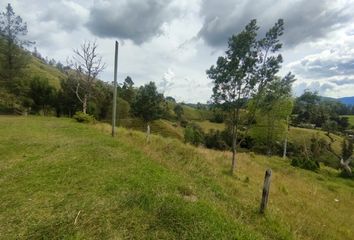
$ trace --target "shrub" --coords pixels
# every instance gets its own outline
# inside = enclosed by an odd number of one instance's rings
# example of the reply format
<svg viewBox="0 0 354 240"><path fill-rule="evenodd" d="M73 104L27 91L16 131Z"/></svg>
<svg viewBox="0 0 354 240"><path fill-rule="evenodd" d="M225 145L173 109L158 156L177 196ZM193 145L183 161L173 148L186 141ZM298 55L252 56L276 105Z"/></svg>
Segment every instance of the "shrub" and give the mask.
<svg viewBox="0 0 354 240"><path fill-rule="evenodd" d="M214 112L214 113L211 118L210 121L211 122L219 123L223 123L225 119L225 114L222 112L221 112L217 111L219 112Z"/></svg>
<svg viewBox="0 0 354 240"><path fill-rule="evenodd" d="M319 163L316 161L310 158L306 159L308 158L303 157L299 156L301 157L294 157L291 162L291 165L297 167L298 167L309 170L313 171L317 171L320 167Z"/></svg>
<svg viewBox="0 0 354 240"><path fill-rule="evenodd" d="M183 116L182 117L180 121L180 123L181 127L186 128L189 123L187 119Z"/></svg>
<svg viewBox="0 0 354 240"><path fill-rule="evenodd" d="M185 142L187 143L187 142L197 146L204 143L204 134L200 126L194 123L189 123L191 124L188 124L185 130L184 137Z"/></svg>
<svg viewBox="0 0 354 240"><path fill-rule="evenodd" d="M205 146L208 148L216 149L220 150L224 150L229 149L229 148L228 144L224 141L222 133L218 130L216 131L212 129L213 130L210 130L208 134L205 135Z"/></svg>
<svg viewBox="0 0 354 240"><path fill-rule="evenodd" d="M77 111L73 117L76 121L84 123L93 123L95 122L95 118L91 115L84 113L80 111L78 113Z"/></svg>

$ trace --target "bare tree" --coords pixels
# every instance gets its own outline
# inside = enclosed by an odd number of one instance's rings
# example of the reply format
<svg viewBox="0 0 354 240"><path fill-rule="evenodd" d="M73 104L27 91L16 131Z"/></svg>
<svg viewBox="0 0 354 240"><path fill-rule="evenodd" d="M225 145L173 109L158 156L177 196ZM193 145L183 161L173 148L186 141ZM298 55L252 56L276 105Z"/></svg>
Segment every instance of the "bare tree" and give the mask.
<svg viewBox="0 0 354 240"><path fill-rule="evenodd" d="M75 71L75 78L77 82L76 87L74 90L76 95L78 99L82 104L82 110L85 114L87 111L88 102L92 96L92 90L96 80L97 76L103 71L106 66L102 61L102 57L98 55L97 50L98 44L94 42L87 41L81 45L79 49L74 49L74 55L72 60L71 65Z"/></svg>

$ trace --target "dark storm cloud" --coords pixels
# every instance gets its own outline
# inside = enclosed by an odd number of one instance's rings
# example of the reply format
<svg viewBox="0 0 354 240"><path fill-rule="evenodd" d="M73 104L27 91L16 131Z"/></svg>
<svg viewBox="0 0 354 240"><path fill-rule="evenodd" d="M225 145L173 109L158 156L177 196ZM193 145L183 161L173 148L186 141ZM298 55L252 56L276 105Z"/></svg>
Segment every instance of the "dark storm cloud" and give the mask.
<svg viewBox="0 0 354 240"><path fill-rule="evenodd" d="M261 32L270 27L275 23L277 19L283 18L285 22L285 32L283 39L286 47L293 47L301 43L318 39L326 36L326 34L341 27L353 18L348 6L340 6L334 1L327 0L323 1L311 0L287 1L263 0L264 1L241 0L237 1L231 0L218 1L210 0L203 0L200 13L204 20L203 26L199 33L199 37L201 37L210 45L215 47L225 45L228 38L233 34L240 32L249 21L254 18L258 19L258 24L262 27Z"/></svg>
<svg viewBox="0 0 354 240"><path fill-rule="evenodd" d="M129 39L137 44L141 44L144 42L161 33L161 28L164 23L170 21L179 15L179 10L171 5L170 1L158 0L147 0L145 1L133 0L123 1L107 2L103 1L93 6L90 10L90 19L87 25L88 29L95 35L101 37L115 37L123 39Z"/></svg>

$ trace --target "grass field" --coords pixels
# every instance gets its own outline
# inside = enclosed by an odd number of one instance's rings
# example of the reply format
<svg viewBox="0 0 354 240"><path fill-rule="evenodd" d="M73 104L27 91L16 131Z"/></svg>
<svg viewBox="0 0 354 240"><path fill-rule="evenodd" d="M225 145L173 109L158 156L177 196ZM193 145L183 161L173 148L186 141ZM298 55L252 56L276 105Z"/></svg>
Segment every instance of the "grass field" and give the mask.
<svg viewBox="0 0 354 240"><path fill-rule="evenodd" d="M203 121L211 118L213 113L209 110L197 109L186 105L182 105L185 118L189 120L192 120Z"/></svg>
<svg viewBox="0 0 354 240"><path fill-rule="evenodd" d="M342 117L348 117L349 121L349 123L353 128L354 126L354 115L342 115Z"/></svg>
<svg viewBox="0 0 354 240"><path fill-rule="evenodd" d="M319 174L291 167L286 160L255 155L239 154L237 174L233 177L228 174L230 154L226 152L221 152L192 147L174 139L152 136L149 145L145 141L145 135L140 132L118 128L118 136L114 139L109 136L110 126L105 124L87 125L77 123L70 119L63 119L39 117L7 117L1 116L0 124L0 239L7 239L352 239L354 233L353 214L354 180L339 179L336 170L323 167ZM265 216L258 215L258 210L264 171L269 167L273 168L273 174L269 205Z"/></svg>
<svg viewBox="0 0 354 240"><path fill-rule="evenodd" d="M205 133L207 133L212 129L221 131L225 129L225 124L223 123L214 123L207 120L203 121L196 121L197 124L202 128Z"/></svg>

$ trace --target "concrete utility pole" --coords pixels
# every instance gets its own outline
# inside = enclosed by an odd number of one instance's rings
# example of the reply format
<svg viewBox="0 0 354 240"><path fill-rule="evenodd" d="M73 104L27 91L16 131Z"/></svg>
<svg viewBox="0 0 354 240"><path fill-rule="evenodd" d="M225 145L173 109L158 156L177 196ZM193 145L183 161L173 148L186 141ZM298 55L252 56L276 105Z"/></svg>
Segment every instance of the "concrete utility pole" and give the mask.
<svg viewBox="0 0 354 240"><path fill-rule="evenodd" d="M112 137L116 136L115 135L116 117L116 111L117 105L116 107L117 91L117 78L118 60L118 50L119 44L117 40L115 43L115 54L114 71L114 82L113 97L113 101L112 118Z"/></svg>

